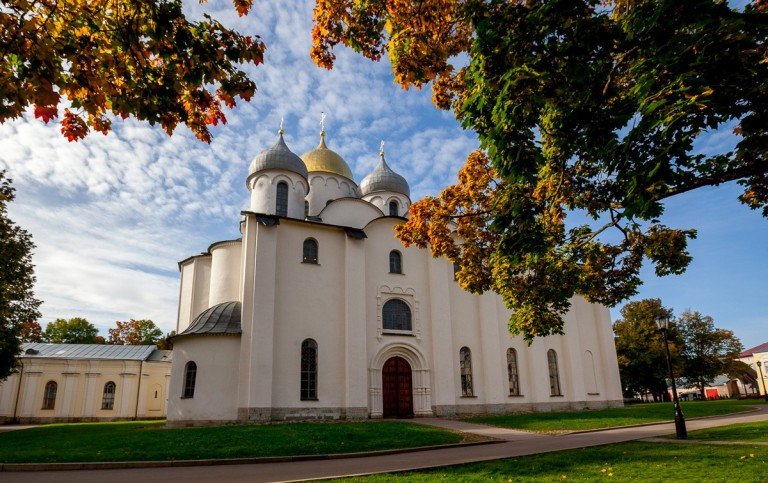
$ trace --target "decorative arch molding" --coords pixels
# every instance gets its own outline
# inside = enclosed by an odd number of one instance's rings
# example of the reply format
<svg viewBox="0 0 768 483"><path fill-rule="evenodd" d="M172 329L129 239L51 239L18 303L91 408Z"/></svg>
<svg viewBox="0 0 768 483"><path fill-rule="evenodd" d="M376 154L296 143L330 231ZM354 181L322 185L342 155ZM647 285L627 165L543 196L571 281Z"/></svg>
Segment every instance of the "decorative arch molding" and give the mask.
<svg viewBox="0 0 768 483"><path fill-rule="evenodd" d="M407 304L411 310L412 320L412 330L403 335L414 335L418 344L422 342L422 329L420 317L420 302L413 287L396 285L392 286L383 284L379 286L377 296L376 318L377 324L376 333L377 340L381 342L384 338L383 320L382 313L383 307L386 302L391 299L396 298L401 300Z"/></svg>
<svg viewBox="0 0 768 483"><path fill-rule="evenodd" d="M393 341L380 347L369 363L369 409L371 418L381 418L383 414L382 379L382 370L386 361L393 357L401 357L407 361L411 367L412 373L413 407L415 416L432 416L430 368L420 348L416 345L407 341Z"/></svg>
<svg viewBox="0 0 768 483"><path fill-rule="evenodd" d="M299 187L303 188L305 193L310 189L305 181L297 175L295 178L283 173L264 173L251 178L249 187L252 191L256 187L261 180L266 180L267 184L271 186L276 186L277 183L281 181L288 183L289 187L293 190Z"/></svg>

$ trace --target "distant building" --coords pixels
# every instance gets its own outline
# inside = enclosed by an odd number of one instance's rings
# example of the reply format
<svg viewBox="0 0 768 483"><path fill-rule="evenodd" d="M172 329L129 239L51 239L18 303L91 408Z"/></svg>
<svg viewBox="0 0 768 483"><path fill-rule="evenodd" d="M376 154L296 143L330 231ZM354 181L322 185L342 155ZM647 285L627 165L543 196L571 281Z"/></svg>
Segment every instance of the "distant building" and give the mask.
<svg viewBox="0 0 768 483"><path fill-rule="evenodd" d="M622 406L622 396L609 310L576 296L565 318L565 335L537 338L529 347L521 337L512 337L507 328L510 312L496 293L477 296L462 290L455 281L453 263L417 248L404 248L392 231L407 218L411 201L408 182L387 165L382 151L376 168L357 185L345 160L327 147L323 131L318 146L300 158L288 148L280 131L276 144L253 158L245 183L250 193L250 205L239 224L242 238L213 243L205 253L180 261L181 283L168 416L169 425L183 425L297 419L344 419L497 413Z"/></svg>
<svg viewBox="0 0 768 483"><path fill-rule="evenodd" d="M24 343L20 359L21 365L16 373L0 384L0 421L37 422L102 421L133 419L163 419L166 415L168 387L171 369L172 351L159 350L153 345L133 346L125 345L71 344Z"/></svg>
<svg viewBox="0 0 768 483"><path fill-rule="evenodd" d="M739 354L738 360L748 364L751 370L745 379L739 381L739 388L741 393L747 395L757 393L765 396L768 385L768 342L766 342L746 350ZM758 367L757 362L762 364Z"/></svg>

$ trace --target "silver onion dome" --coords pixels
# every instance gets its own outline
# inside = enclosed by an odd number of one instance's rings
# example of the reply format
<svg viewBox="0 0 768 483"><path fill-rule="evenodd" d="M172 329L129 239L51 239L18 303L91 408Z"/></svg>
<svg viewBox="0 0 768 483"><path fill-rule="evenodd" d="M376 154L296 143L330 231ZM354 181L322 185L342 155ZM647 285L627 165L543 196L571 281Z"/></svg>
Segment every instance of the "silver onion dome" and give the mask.
<svg viewBox="0 0 768 483"><path fill-rule="evenodd" d="M273 169L280 169L297 173L307 180L308 174L306 166L299 156L292 152L287 146L283 138L283 130L279 130L279 137L276 143L271 147L254 156L249 168L248 181L257 173L264 170Z"/></svg>
<svg viewBox="0 0 768 483"><path fill-rule="evenodd" d="M379 162L373 171L361 181L360 186L361 195L364 196L377 191L386 191L400 193L410 198L410 193L409 186L405 178L393 171L386 163L382 146Z"/></svg>

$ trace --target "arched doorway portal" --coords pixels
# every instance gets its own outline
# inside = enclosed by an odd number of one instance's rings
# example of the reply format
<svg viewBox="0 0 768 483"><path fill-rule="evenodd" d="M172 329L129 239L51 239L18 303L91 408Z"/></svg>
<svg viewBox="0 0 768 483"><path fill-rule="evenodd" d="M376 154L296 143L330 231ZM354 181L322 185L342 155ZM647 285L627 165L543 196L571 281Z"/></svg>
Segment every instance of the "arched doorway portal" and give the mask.
<svg viewBox="0 0 768 483"><path fill-rule="evenodd" d="M396 356L388 359L385 363L382 370L382 381L383 417L406 418L413 417L412 369L409 363L402 357Z"/></svg>

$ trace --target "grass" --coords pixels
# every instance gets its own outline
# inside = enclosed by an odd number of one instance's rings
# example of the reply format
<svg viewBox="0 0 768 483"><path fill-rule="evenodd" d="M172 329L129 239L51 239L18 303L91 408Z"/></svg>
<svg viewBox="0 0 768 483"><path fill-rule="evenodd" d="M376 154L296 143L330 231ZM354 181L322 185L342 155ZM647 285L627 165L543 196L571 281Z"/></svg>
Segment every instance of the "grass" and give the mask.
<svg viewBox="0 0 768 483"><path fill-rule="evenodd" d="M457 443L462 440L463 435L443 430L410 423L393 421L371 422L297 423L265 425L251 425L169 429L164 427L164 421L64 424L47 425L29 429L0 433L0 463L54 462L131 461L141 461L305 455L369 451Z"/></svg>
<svg viewBox="0 0 768 483"><path fill-rule="evenodd" d="M768 442L768 420L762 422L738 424L715 428L693 431L689 433L689 439L704 440Z"/></svg>
<svg viewBox="0 0 768 483"><path fill-rule="evenodd" d="M671 403L645 403L631 405L621 408L564 412L537 413L510 415L469 417L468 421L514 429L552 433L596 429L673 420L673 411ZM750 400L721 400L719 401L694 401L681 403L683 412L686 418L720 415L750 410L752 406L766 404L762 401Z"/></svg>
<svg viewBox="0 0 768 483"><path fill-rule="evenodd" d="M638 442L558 452L443 468L429 471L375 475L370 477L349 479L344 481L387 482L422 482L445 481L478 482L505 482L598 481L616 480L621 481L665 482L670 481L702 482L719 481L765 482L768 474L768 447L688 445Z"/></svg>

